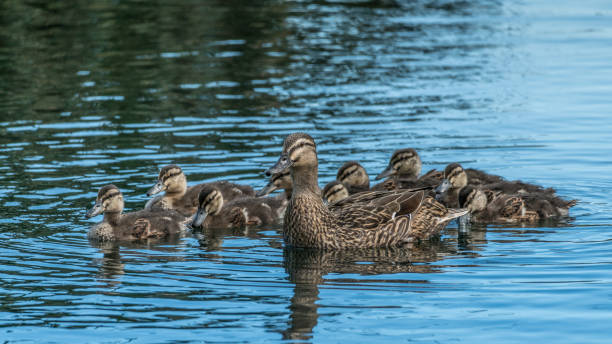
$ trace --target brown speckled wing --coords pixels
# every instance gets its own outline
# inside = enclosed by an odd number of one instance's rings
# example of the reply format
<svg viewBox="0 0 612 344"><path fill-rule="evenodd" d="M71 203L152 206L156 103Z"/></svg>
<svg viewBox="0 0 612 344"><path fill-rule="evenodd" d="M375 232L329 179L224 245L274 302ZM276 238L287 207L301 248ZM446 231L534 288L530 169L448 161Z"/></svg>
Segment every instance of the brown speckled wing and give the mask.
<svg viewBox="0 0 612 344"><path fill-rule="evenodd" d="M373 229L390 221L393 217L407 215L415 211L419 206L423 198L423 192L380 192L372 191L353 195L346 199L329 206L329 209L335 216L338 221L348 227L368 229Z"/></svg>

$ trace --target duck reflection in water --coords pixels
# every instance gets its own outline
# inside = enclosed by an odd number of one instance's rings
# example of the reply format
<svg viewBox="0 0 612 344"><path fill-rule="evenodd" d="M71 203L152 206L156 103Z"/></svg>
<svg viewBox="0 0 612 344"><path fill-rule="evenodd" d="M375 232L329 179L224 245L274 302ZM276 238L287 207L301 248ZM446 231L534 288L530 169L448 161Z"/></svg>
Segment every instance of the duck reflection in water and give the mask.
<svg viewBox="0 0 612 344"><path fill-rule="evenodd" d="M150 239L146 241L128 242L104 241L90 240L90 245L99 249L103 257L93 259L93 263L98 269L96 276L97 280L103 283L109 288L115 287L121 283L119 278L125 274L125 265L135 260L139 261L148 260L157 262L161 259L181 261L185 258L183 256L163 254L166 253L176 253L184 250L185 248L181 243L182 237L175 236L159 239ZM143 250L160 252L160 255L153 255L143 252ZM122 253L128 256L122 258Z"/></svg>
<svg viewBox="0 0 612 344"><path fill-rule="evenodd" d="M450 244L437 240L431 240L411 247L346 250L328 250L293 248L283 248L284 265L289 281L294 284L294 294L290 301L289 309L290 313L287 330L282 331L283 339L288 340L308 340L312 339L313 328L318 324L318 315L319 288L341 283L348 283L352 285L368 283L368 280L343 279L340 283L336 280L327 280L325 276L332 273L343 274L375 275L405 273L432 273L441 272L439 266L428 264L442 259L447 255L456 254L456 250ZM404 280L393 279L393 283L400 282L407 285L420 285L430 283L427 279L407 275ZM382 281L378 278L377 283Z"/></svg>

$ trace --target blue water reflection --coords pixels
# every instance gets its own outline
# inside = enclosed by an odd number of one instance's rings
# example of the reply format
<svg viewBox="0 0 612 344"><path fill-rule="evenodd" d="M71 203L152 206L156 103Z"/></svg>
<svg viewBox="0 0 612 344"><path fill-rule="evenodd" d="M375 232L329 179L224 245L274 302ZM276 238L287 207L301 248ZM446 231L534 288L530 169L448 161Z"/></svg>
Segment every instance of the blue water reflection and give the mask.
<svg viewBox="0 0 612 344"><path fill-rule="evenodd" d="M612 81L612 4L605 1L565 2L383 0L361 1L175 1L168 4L96 1L57 3L39 1L2 3L0 26L0 222L0 337L9 343L77 343L270 342L405 341L428 342L609 342L612 311L610 264L611 245L610 190ZM321 183L331 180L345 160L359 160L372 176L382 170L394 149L412 146L419 151L426 171L454 161L514 179L555 187L561 196L580 200L568 221L528 226L480 226L461 236L452 224L440 239L409 249L326 252L284 249L279 228L195 232L174 240L131 244L97 244L86 241L87 228L96 221L83 218L100 185L114 183L124 192L127 210L140 209L161 165L179 163L192 183L222 179L263 187L262 171L276 160L284 136L297 130L309 132L318 141Z"/></svg>

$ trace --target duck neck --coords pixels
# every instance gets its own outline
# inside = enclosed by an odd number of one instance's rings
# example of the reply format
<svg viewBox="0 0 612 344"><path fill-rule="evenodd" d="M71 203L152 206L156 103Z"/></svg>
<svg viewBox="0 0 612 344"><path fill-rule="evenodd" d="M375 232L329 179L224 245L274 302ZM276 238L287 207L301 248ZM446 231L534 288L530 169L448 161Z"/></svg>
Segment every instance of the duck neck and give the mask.
<svg viewBox="0 0 612 344"><path fill-rule="evenodd" d="M104 215L103 222L106 222L114 226L117 225L121 216L121 212L104 212Z"/></svg>
<svg viewBox="0 0 612 344"><path fill-rule="evenodd" d="M318 163L310 166L303 166L295 167L291 168L291 175L293 183L293 195L306 194L304 193L310 194L319 195L320 193L318 185Z"/></svg>
<svg viewBox="0 0 612 344"><path fill-rule="evenodd" d="M290 200L291 198L291 197L293 190L292 188L285 188L284 191L285 199Z"/></svg>

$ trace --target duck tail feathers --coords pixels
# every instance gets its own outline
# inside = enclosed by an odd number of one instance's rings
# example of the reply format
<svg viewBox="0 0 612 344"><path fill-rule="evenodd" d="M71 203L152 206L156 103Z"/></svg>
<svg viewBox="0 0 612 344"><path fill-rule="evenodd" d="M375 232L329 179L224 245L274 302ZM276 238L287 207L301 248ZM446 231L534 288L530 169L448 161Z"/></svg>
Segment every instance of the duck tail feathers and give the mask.
<svg viewBox="0 0 612 344"><path fill-rule="evenodd" d="M447 222L451 220L462 216L468 213L469 211L468 209L464 208L449 208L447 213L442 217L439 220L440 224L442 222Z"/></svg>

